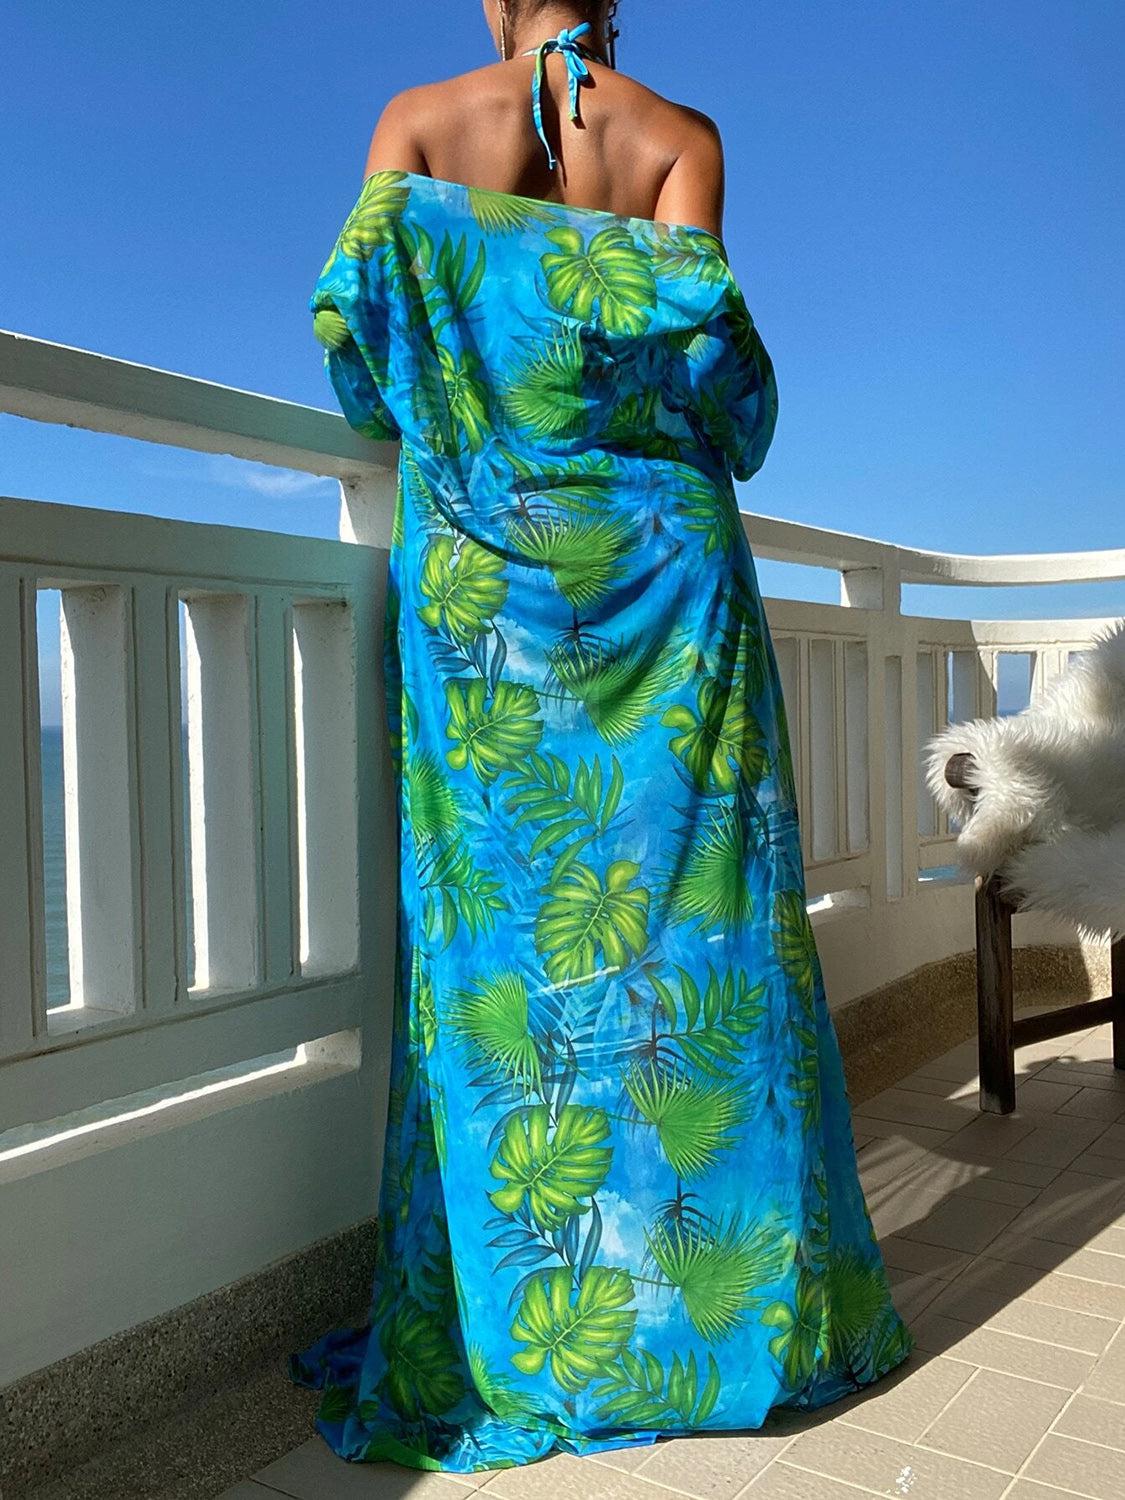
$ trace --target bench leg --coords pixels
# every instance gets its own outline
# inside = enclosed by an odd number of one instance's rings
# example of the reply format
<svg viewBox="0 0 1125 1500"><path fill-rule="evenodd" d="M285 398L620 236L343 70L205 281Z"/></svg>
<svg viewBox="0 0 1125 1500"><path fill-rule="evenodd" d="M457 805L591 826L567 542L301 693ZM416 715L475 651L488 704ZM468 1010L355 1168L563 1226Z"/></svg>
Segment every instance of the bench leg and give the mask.
<svg viewBox="0 0 1125 1500"><path fill-rule="evenodd" d="M976 885L976 920L978 1031L980 1087L980 1109L1005 1115L1015 1110L1015 1054L1013 1028L1014 990L1013 982L1011 909L1001 896L995 877L985 881L978 878Z"/></svg>
<svg viewBox="0 0 1125 1500"><path fill-rule="evenodd" d="M1121 938L1111 944L1110 957L1110 991L1115 1003L1111 1026L1113 1066L1117 1069L1125 1069L1125 938Z"/></svg>

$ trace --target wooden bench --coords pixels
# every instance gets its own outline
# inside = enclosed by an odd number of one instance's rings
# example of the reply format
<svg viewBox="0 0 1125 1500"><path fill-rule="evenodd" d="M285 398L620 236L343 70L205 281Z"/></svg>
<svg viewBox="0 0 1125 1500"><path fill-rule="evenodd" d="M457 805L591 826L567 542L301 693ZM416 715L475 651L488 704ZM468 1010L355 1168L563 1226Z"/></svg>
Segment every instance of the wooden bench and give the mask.
<svg viewBox="0 0 1125 1500"><path fill-rule="evenodd" d="M1110 995L1099 999L1083 1001L1025 1017L1015 1017L1012 942L1012 917L1020 908L1019 891L1001 892L998 874L975 880L976 981L978 1018L979 1098L981 1111L1010 1114L1016 1105L1015 1049L1032 1042L1085 1029L1108 1020L1112 1023L1112 1060L1115 1068L1125 1070L1125 937L1113 942L1110 951ZM949 785L973 792L967 777L971 756L958 753L945 764L945 777Z"/></svg>

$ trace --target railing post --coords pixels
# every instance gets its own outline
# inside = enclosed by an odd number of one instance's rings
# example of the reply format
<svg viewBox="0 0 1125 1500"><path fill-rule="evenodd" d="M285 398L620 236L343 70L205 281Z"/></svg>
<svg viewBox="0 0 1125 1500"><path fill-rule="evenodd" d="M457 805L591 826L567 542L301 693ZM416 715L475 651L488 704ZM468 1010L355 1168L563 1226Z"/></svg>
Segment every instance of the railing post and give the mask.
<svg viewBox="0 0 1125 1500"><path fill-rule="evenodd" d="M341 540L384 549L390 549L398 480L396 472L389 469L359 478L345 479L340 482L340 505L339 536Z"/></svg>

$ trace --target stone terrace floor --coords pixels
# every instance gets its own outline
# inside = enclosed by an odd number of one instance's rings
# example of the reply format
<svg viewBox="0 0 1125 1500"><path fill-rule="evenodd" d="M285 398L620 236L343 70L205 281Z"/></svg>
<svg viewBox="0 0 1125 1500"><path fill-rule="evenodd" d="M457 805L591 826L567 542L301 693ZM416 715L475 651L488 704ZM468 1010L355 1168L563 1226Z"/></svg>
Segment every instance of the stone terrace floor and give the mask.
<svg viewBox="0 0 1125 1500"><path fill-rule="evenodd" d="M418 1473L393 1464L347 1465L316 1437L223 1494L222 1500L454 1500L469 1493L528 1500L845 1500L866 1494L924 1500L1042 1500L1061 1495L1125 1500L1125 1073L1111 1068L1108 1025L1019 1049L1017 1111L1007 1118L978 1113L975 1039L950 1050L855 1109L854 1125L864 1185L900 1309L919 1345L905 1363L875 1386L813 1414L781 1413L759 1431L670 1439L593 1458L560 1456L530 1466L459 1477Z"/></svg>

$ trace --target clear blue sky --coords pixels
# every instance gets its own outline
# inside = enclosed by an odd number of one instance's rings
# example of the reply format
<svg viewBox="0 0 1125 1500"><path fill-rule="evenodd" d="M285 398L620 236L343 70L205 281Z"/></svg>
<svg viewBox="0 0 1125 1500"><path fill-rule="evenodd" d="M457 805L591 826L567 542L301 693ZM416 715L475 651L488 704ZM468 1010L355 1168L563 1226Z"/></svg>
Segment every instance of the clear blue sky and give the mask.
<svg viewBox="0 0 1125 1500"><path fill-rule="evenodd" d="M727 247L779 375L780 417L772 452L741 500L748 509L916 545L955 551L1033 551L1125 545L1123 193L1120 67L1125 45L1122 0L864 0L788 0L767 6L739 0L621 0L620 65L661 91L709 111L721 125L728 158ZM372 123L393 91L492 60L478 0L413 0L332 8L306 0L197 0L179 7L138 0L14 0L5 7L5 77L0 99L0 324L38 336L321 406L334 406L305 308L311 287L359 185ZM335 491L332 483L0 417L0 493L309 533L335 534ZM924 613L1125 614L1125 585L1014 592L930 590L907 606ZM782 593L778 568L761 565L763 592Z"/></svg>

